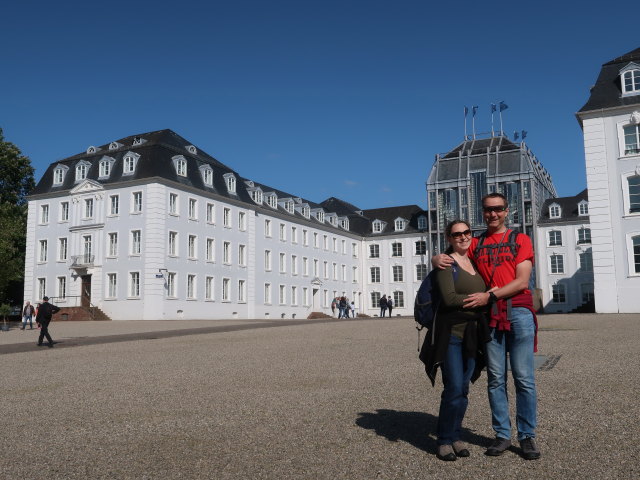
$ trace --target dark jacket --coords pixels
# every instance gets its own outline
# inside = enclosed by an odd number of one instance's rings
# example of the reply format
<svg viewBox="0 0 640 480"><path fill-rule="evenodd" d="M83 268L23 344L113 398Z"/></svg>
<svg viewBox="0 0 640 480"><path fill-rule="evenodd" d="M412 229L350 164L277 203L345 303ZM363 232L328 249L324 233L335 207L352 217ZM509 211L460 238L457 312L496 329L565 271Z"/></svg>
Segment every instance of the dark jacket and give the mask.
<svg viewBox="0 0 640 480"><path fill-rule="evenodd" d="M382 297L384 298L381 298L379 303L381 308L386 309L387 307L388 306L386 297Z"/></svg>
<svg viewBox="0 0 640 480"><path fill-rule="evenodd" d="M60 308L47 302L43 302L38 308L38 312L36 317L36 321L40 323L50 322L52 318L52 315L60 311Z"/></svg>

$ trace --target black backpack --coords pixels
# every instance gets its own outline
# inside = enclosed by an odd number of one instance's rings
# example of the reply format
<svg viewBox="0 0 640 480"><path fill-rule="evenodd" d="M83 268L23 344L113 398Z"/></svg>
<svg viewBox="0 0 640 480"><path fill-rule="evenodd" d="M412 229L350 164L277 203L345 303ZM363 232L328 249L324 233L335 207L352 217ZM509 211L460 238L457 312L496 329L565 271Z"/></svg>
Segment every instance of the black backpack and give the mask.
<svg viewBox="0 0 640 480"><path fill-rule="evenodd" d="M510 230L506 240L499 243L485 244L486 238L486 232L482 233L478 238L478 242L475 248L474 255L475 259L479 257L478 252L484 249L488 249L492 250L488 254L489 258L492 259L497 258L500 249L508 248L515 259L518 253L519 245L515 242L519 233L514 230Z"/></svg>
<svg viewBox="0 0 640 480"><path fill-rule="evenodd" d="M425 278L418 290L414 304L414 319L419 326L415 327L420 330L425 327L430 330L434 322L441 300L436 277L438 270L434 268ZM457 280L458 272L458 266L455 262L451 265L454 282Z"/></svg>

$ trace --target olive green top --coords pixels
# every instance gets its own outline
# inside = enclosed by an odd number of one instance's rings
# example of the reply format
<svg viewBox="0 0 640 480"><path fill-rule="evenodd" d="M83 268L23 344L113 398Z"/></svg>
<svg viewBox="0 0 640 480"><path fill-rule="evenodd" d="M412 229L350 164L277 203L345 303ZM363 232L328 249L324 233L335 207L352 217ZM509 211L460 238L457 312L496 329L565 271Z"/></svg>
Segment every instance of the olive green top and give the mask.
<svg viewBox="0 0 640 480"><path fill-rule="evenodd" d="M464 319L469 320L476 316L478 311L484 311L486 307L468 308L463 308L463 301L469 294L473 293L484 292L486 287L484 282L479 274L471 275L465 270L458 266L457 269L457 278L454 284L453 274L451 266L437 272L437 282L441 298L441 313L455 318L451 327L451 334L462 339L465 328Z"/></svg>

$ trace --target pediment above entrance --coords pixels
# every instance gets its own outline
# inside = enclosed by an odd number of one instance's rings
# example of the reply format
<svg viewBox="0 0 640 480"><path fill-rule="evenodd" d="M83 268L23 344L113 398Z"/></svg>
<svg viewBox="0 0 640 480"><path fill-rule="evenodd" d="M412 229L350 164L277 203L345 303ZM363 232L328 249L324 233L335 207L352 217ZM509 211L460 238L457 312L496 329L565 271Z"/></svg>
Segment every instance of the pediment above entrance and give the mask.
<svg viewBox="0 0 640 480"><path fill-rule="evenodd" d="M104 190L104 187L99 183L93 180L87 179L79 184L70 191L70 194L78 194Z"/></svg>

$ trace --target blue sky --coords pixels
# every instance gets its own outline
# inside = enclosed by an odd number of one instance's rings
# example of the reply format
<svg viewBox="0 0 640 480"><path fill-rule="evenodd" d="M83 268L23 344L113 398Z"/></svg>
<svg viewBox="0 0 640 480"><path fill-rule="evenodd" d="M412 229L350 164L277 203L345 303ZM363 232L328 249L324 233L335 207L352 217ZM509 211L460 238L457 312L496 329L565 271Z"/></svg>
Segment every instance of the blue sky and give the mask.
<svg viewBox="0 0 640 480"><path fill-rule="evenodd" d="M426 205L425 183L435 155L452 149L464 138L463 107L477 105L476 131L490 131L490 103L504 101L510 106L503 114L505 132L527 130L527 144L550 172L560 196L575 195L586 187L582 134L574 114L585 102L602 64L637 47L638 5L626 4L624 15L601 2L583 1L578 9L569 2L506 2L348 1L273 1L145 2L35 2L26 0L3 7L3 27L0 33L5 68L0 77L0 124L6 139L15 143L33 162L38 180L48 164L97 145L138 133L169 127L245 177L318 202L334 195L365 209L408 204Z"/></svg>

